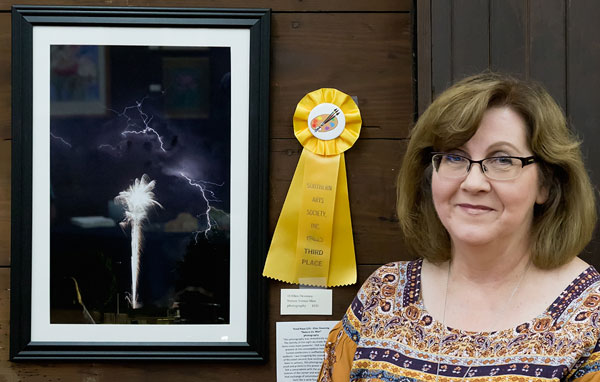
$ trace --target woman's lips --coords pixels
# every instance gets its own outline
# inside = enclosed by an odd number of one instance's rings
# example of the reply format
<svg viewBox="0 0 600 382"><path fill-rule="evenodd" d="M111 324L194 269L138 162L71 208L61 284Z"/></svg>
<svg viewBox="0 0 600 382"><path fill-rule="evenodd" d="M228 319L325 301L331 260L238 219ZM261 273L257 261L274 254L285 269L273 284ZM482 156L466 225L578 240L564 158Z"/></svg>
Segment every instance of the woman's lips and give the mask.
<svg viewBox="0 0 600 382"><path fill-rule="evenodd" d="M490 211L493 211L493 208L483 205L476 205L464 203L461 203L457 205L464 211L470 214L476 215L481 214L483 214Z"/></svg>

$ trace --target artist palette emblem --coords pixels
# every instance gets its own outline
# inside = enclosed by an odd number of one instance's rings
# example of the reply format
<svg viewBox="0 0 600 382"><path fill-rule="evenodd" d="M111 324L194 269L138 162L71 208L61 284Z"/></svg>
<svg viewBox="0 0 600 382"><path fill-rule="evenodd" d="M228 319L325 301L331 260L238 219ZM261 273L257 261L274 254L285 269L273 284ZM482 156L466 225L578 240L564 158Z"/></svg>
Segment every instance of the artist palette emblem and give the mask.
<svg viewBox="0 0 600 382"><path fill-rule="evenodd" d="M332 140L341 135L345 127L345 117L340 107L331 103L321 103L316 106L310 111L308 119L309 129L313 136L321 140Z"/></svg>

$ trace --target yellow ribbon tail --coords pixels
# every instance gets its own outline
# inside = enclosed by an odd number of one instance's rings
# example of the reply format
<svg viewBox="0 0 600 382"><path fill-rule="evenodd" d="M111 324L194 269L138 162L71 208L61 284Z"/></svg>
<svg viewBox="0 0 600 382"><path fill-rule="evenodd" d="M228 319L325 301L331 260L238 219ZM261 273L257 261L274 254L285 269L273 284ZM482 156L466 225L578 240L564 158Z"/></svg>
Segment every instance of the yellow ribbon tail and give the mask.
<svg viewBox="0 0 600 382"><path fill-rule="evenodd" d="M332 287L352 284L356 282L356 268L344 155L321 156L304 149L297 166L275 230L263 272L263 276L290 283Z"/></svg>
<svg viewBox="0 0 600 382"><path fill-rule="evenodd" d="M333 226L333 235L328 286L341 286L355 284L357 280L357 275L354 244L349 201L346 170L344 154L340 154L340 161L337 188L335 202L335 212Z"/></svg>

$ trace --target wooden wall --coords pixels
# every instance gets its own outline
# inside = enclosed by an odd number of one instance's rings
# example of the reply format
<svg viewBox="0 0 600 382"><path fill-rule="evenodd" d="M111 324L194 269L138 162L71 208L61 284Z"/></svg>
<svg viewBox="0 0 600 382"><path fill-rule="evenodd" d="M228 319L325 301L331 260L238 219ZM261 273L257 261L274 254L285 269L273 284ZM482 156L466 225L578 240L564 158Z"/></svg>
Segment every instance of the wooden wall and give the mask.
<svg viewBox="0 0 600 382"><path fill-rule="evenodd" d="M418 26L418 108L420 112L441 92L451 84L464 77L488 69L506 72L521 78L529 78L541 82L564 110L573 129L583 141L582 149L588 170L597 189L600 185L600 152L597 148L600 143L600 20L600 3L596 0L419 0L417 4ZM597 233L595 238L581 257L600 268L600 237Z"/></svg>
<svg viewBox="0 0 600 382"><path fill-rule="evenodd" d="M188 7L256 7L273 8L271 38L270 170L270 226L273 230L302 148L292 134L292 116L297 102L308 92L323 87L334 87L358 98L363 120L363 129L359 140L346 155L351 206L360 283L379 265L389 261L407 258L396 222L394 209L396 173L403 154L408 130L414 118L412 31L412 0L380 0L369 2L357 0L175 0L168 2L169 6ZM151 363L141 362L71 363L12 363L8 361L10 250L10 151L11 139L10 116L10 0L0 0L0 381L83 381L88 382L111 381L237 381L275 381L275 322L282 320L339 320L360 285L334 289L334 313L331 317L315 316L279 316L279 289L295 287L269 280L269 308L270 360L264 364L218 363ZM133 0L75 1L55 0L18 2L33 4L105 5L116 6L164 6L166 2L155 0Z"/></svg>

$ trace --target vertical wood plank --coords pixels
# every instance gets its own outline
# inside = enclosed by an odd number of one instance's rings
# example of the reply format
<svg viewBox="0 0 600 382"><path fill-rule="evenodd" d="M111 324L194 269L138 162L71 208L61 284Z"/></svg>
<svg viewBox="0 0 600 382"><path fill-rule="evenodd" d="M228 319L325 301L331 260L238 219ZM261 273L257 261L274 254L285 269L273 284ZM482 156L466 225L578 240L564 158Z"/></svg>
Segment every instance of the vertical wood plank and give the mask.
<svg viewBox="0 0 600 382"><path fill-rule="evenodd" d="M446 89L452 82L452 6L453 0L432 0L431 5L431 75L432 97L434 98Z"/></svg>
<svg viewBox="0 0 600 382"><path fill-rule="evenodd" d="M567 85L568 111L569 117L576 131L583 136L584 141L583 146L588 166L592 171L592 179L596 185L600 185L600 172L597 165L600 161L600 151L594 148L600 140L600 92L600 74L598 70L600 63L600 25L598 21L600 17L600 2L593 0L581 0L573 1L569 0L568 5L567 21L568 35L568 81Z"/></svg>
<svg viewBox="0 0 600 382"><path fill-rule="evenodd" d="M417 95L418 109L418 115L422 114L425 109L431 102L432 93L431 72L431 47L432 43L431 38L431 0L423 0L417 2L417 52L418 56L417 61L417 81L418 91Z"/></svg>
<svg viewBox="0 0 600 382"><path fill-rule="evenodd" d="M4 141L0 140L0 266L6 266L10 265L10 235L11 229L10 225L11 209L11 203L10 205L11 196L11 141L5 140Z"/></svg>
<svg viewBox="0 0 600 382"><path fill-rule="evenodd" d="M10 67L11 63L11 17L10 13L0 13L0 139L9 139L11 136L11 129L10 125L11 115L11 71Z"/></svg>
<svg viewBox="0 0 600 382"><path fill-rule="evenodd" d="M600 98L600 73L598 69L600 65L600 4L597 0L581 0L573 1L569 0L567 4L567 69L567 108L568 116L574 129L583 139L583 151L587 169L591 172L592 181L597 189L600 184L600 151L596 148L600 140ZM595 238L587 248L587 253L582 257L587 261L597 266L599 262L597 254L600 249L600 242L596 231Z"/></svg>
<svg viewBox="0 0 600 382"><path fill-rule="evenodd" d="M562 108L566 111L566 53L565 16L565 0L529 0L529 65L529 78L541 82Z"/></svg>
<svg viewBox="0 0 600 382"><path fill-rule="evenodd" d="M489 68L489 0L454 0L452 10L452 50L453 58L452 71L453 81L456 81L469 75L476 74Z"/></svg>
<svg viewBox="0 0 600 382"><path fill-rule="evenodd" d="M513 75L520 78L527 78L527 73L526 57L527 51L527 27L526 23L527 9L527 1L521 0L491 0L490 7L490 66L492 70L499 71Z"/></svg>
<svg viewBox="0 0 600 382"><path fill-rule="evenodd" d="M18 372L11 368L12 364L8 361L9 355L9 346L10 318L10 268L1 268L0 271L0 381L18 381Z"/></svg>

